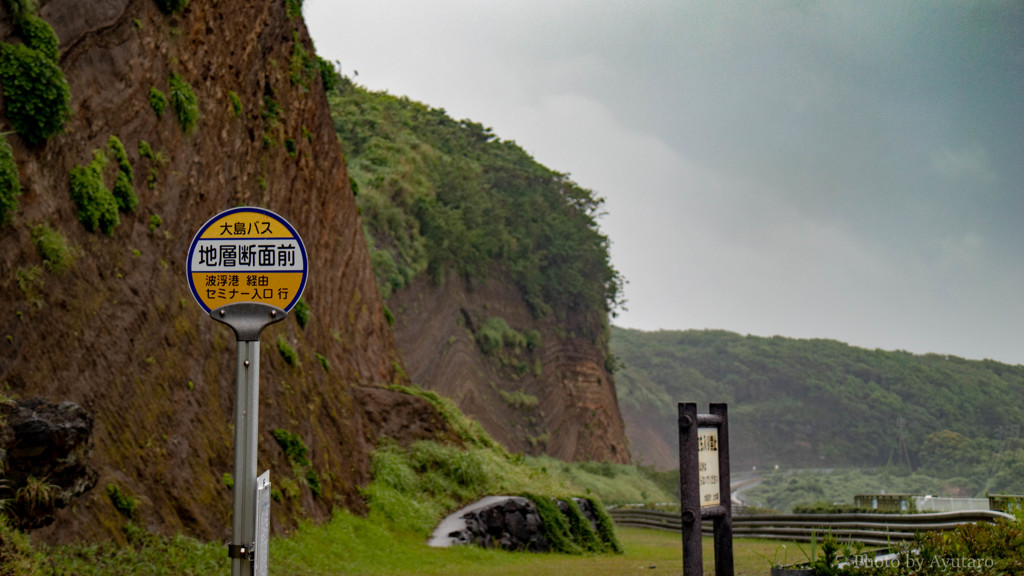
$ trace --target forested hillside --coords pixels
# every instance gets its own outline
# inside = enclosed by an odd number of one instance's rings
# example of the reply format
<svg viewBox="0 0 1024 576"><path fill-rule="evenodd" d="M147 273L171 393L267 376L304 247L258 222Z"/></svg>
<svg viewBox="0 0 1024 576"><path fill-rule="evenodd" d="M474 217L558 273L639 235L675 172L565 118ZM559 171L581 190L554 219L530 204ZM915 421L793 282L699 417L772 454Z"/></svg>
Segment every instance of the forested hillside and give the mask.
<svg viewBox="0 0 1024 576"><path fill-rule="evenodd" d="M959 483L969 492L1024 490L1024 442L1020 442L1020 425L1024 420L1024 366L1012 366L988 360L972 361L952 356L860 349L835 341L746 336L723 331L672 331L646 332L612 327L612 351L625 366L617 373L617 389L635 459L667 468L677 466L675 413L677 401L696 401L703 412L708 402L728 402L734 470L769 467L906 466L944 478L961 477Z"/></svg>
<svg viewBox="0 0 1024 576"><path fill-rule="evenodd" d="M406 98L370 91L339 75L329 97L335 127L346 157L375 272L409 376L417 384L447 394L514 452L547 453L566 459L629 460L611 376L606 369L608 316L620 302L622 279L609 262L608 241L596 224L603 200L565 175L540 165L515 143L501 139L476 121L452 119L443 109L433 108Z"/></svg>
<svg viewBox="0 0 1024 576"><path fill-rule="evenodd" d="M555 315L561 318L572 312L605 313L616 306L621 295L621 280L608 258L608 240L599 230L595 220L604 200L559 173L540 165L514 142L497 138L490 129L470 120L455 121L442 109L360 87L346 77L338 77L336 88L329 95L335 124L348 164L381 290L385 299L423 273L438 281L448 272L483 280L494 276L493 263L508 273L536 317Z"/></svg>

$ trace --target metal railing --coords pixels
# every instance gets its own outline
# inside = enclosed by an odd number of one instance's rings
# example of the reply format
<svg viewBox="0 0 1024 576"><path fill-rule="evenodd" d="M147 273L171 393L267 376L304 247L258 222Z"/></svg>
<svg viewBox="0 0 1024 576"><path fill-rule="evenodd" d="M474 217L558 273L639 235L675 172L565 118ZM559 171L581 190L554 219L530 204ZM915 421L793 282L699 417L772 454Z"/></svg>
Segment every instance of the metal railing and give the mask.
<svg viewBox="0 0 1024 576"><path fill-rule="evenodd" d="M812 514L734 515L732 519L732 533L735 538L765 538L796 541L810 541L815 537L819 542L825 533L830 533L843 542L860 542L871 545L884 545L899 541L912 540L916 532L952 530L964 523L993 522L1000 518L1013 519L1010 515L998 511L978 510L958 512L907 514L855 513L849 514ZM609 509L609 513L616 525L667 530L679 532L681 528L680 513L636 508L622 507ZM702 522L702 532L711 533L711 522Z"/></svg>

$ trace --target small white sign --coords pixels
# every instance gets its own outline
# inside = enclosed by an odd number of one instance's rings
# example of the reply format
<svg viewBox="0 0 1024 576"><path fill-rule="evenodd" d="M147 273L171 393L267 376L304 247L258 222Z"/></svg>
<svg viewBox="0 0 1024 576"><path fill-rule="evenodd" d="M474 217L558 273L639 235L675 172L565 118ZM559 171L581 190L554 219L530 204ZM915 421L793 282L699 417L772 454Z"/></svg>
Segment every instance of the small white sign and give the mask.
<svg viewBox="0 0 1024 576"><path fill-rule="evenodd" d="M269 478L269 469L257 478L256 493L256 513L255 542L253 572L254 576L268 576L269 550L271 484Z"/></svg>
<svg viewBox="0 0 1024 576"><path fill-rule="evenodd" d="M698 435L699 489L701 507L708 507L720 505L719 459L718 440L718 428L698 428Z"/></svg>

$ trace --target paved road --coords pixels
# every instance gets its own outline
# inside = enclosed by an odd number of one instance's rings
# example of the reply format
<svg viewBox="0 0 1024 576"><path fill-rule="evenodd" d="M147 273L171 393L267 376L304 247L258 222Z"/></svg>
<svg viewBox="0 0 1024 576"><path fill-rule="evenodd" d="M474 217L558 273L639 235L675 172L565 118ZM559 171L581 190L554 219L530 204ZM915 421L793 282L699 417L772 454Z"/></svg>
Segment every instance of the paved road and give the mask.
<svg viewBox="0 0 1024 576"><path fill-rule="evenodd" d="M730 489L731 491L731 499L734 506L738 505L742 506L747 504L743 498L743 492L760 484L762 480L762 476L758 475L752 475L734 479L731 483Z"/></svg>

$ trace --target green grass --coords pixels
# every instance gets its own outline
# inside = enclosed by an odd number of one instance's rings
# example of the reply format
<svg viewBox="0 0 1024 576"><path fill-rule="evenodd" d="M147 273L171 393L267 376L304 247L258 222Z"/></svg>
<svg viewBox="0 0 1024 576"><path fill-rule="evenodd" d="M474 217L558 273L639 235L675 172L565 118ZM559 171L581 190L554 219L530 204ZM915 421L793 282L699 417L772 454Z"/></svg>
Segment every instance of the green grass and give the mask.
<svg viewBox="0 0 1024 576"><path fill-rule="evenodd" d="M486 355L492 355L507 347L518 353L527 343L526 338L516 330L512 329L504 319L499 317L490 317L482 324L475 337L482 352Z"/></svg>
<svg viewBox="0 0 1024 576"><path fill-rule="evenodd" d="M520 390L515 390L511 392L503 390L499 390L499 395L505 403L514 408L520 409L524 408L531 409L537 407L539 403L537 396L526 393Z"/></svg>
<svg viewBox="0 0 1024 576"><path fill-rule="evenodd" d="M30 48L38 51L55 63L59 65L59 40L52 26L41 18L34 14L27 14L14 22L18 32L22 37L26 45Z"/></svg>
<svg viewBox="0 0 1024 576"><path fill-rule="evenodd" d="M440 519L461 506L487 495L500 494L511 495L528 492L564 498L577 492L576 487L559 478L527 465L524 460L486 447L471 447L464 450L436 442L420 441L405 449L393 444L380 448L374 453L371 467L374 483L363 492L369 500L372 513L388 525L410 531L425 539Z"/></svg>
<svg viewBox="0 0 1024 576"><path fill-rule="evenodd" d="M243 106L239 96L233 91L229 91L229 98L231 102L233 112L236 117L241 115L243 111Z"/></svg>
<svg viewBox="0 0 1024 576"><path fill-rule="evenodd" d="M671 502L676 500L675 496L661 488L640 466L616 464L608 462L595 462L569 463L547 456L526 458L531 466L542 469L572 485L584 487L588 494L593 494L607 505L634 503L648 503Z"/></svg>
<svg viewBox="0 0 1024 576"><path fill-rule="evenodd" d="M681 536L677 533L633 528L620 528L617 532L625 550L622 555L585 555L517 553L469 547L438 549L427 547L419 536L408 534L393 535L377 524L340 512L328 524L320 526L304 525L292 538L272 540L270 555L271 573L279 576L394 575L440 576L445 575L544 576L595 576L633 574L680 574L682 570ZM769 572L770 560L783 543L769 540L735 540L734 545L734 563L736 576L764 576ZM705 573L712 574L714 566L711 537L704 538L703 561ZM791 545L797 555L789 554L792 562L803 560L804 556Z"/></svg>
<svg viewBox="0 0 1024 576"><path fill-rule="evenodd" d="M129 545L120 546L110 542L88 545L83 544L54 547L41 547L37 554L34 569L24 567L2 574L16 576L40 576L54 574L72 574L79 576L224 576L230 575L230 564L225 552L226 548L219 543L205 543L180 535L171 537L159 536L148 532L132 523L123 526Z"/></svg>
<svg viewBox="0 0 1024 576"><path fill-rule="evenodd" d="M134 171L122 142L116 136L111 135L108 140L108 148L118 165L118 172L112 192L116 200L119 210L127 212L133 212L139 203L133 187Z"/></svg>
<svg viewBox="0 0 1024 576"><path fill-rule="evenodd" d="M508 453L446 399L419 389L394 387L399 391L419 396L436 405L466 444L464 448L432 441L419 441L405 448L392 441L384 441L371 456L372 483L360 491L370 507L366 518L338 509L328 523L317 525L307 522L272 538L270 551L271 575L421 574L522 574L526 575L621 574L638 570L680 573L681 539L678 533L626 529L609 532L606 525L595 534L576 511L568 519L555 512L562 524L562 548L574 553L514 553L470 547L431 549L424 543L440 520L451 512L486 495L530 493L537 504L554 510L553 498L565 499L583 493L593 502L604 494L624 494L620 497L636 501L624 486L654 484L641 467L598 463L569 464L552 459L529 459ZM106 489L113 506L122 512L127 546L108 543L55 547L32 546L0 522L0 559L4 553L3 542L12 542L14 557L30 568L11 572L14 576L56 573L89 575L194 574L228 575L231 567L221 543L203 543L182 536L157 536L134 524L136 500L112 483ZM272 434L292 462L294 474L277 476L275 501L300 497L300 482L316 494L320 483L312 469L308 448L298 435L277 428ZM780 544L758 541L755 553L737 553L737 574L763 574ZM714 563L708 551L705 566ZM619 553L597 553L600 549Z"/></svg>
<svg viewBox="0 0 1024 576"><path fill-rule="evenodd" d="M272 537L269 554L270 575L279 576L413 575L550 576L597 576L629 574L681 574L681 536L676 532L619 527L618 536L624 547L623 555L582 555L517 553L471 547L429 548L420 534L393 531L372 514L365 519L344 511L337 511L329 522L319 525L303 522L293 534ZM154 535L128 522L123 529L130 545L120 547L110 542L52 547L31 545L27 537L9 528L0 516L0 554L5 575L34 576L53 573L86 576L150 576L154 575L223 576L230 574L230 563L220 542L205 543L179 535L170 537ZM765 576L772 562L793 563L806 560L806 556L796 545L772 540L738 539L734 541L735 576ZM703 540L703 564L705 573L712 574L714 563L711 537Z"/></svg>
<svg viewBox="0 0 1024 576"><path fill-rule="evenodd" d="M436 393L413 386L391 385L389 389L425 399L435 408L448 423L463 442L470 446L488 448L503 454L506 450L491 438L477 421L464 415L460 409L448 398L441 396Z"/></svg>

